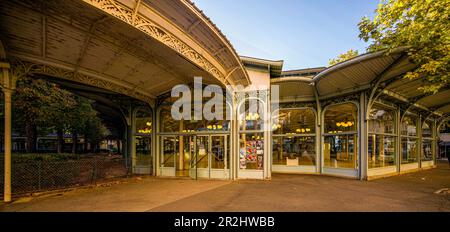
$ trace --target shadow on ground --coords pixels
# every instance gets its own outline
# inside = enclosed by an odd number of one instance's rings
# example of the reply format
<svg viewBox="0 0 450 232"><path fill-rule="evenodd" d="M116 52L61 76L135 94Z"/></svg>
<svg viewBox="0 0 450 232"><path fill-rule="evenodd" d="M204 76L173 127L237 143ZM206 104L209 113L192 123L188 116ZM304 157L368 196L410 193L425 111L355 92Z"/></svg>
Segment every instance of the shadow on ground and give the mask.
<svg viewBox="0 0 450 232"><path fill-rule="evenodd" d="M442 163L435 169L372 181L361 181L323 176L295 175L286 175L276 174L271 181L216 181L202 180L198 181L173 179L149 178L111 186L76 190L65 193L22 200L11 204L0 206L0 211L158 211L179 211L183 212L200 211L445 211L450 212L450 196L446 194L435 194L438 190L450 187L450 168L448 163Z"/></svg>

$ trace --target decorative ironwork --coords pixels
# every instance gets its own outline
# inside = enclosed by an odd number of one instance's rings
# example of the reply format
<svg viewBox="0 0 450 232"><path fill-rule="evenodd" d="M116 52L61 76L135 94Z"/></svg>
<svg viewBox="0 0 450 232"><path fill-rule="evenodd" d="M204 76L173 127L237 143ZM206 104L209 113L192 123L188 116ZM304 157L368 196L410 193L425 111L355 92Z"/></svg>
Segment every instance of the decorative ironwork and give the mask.
<svg viewBox="0 0 450 232"><path fill-rule="evenodd" d="M148 96L143 94L136 91L135 88L130 88L113 83L109 81L100 79L73 71L55 67L47 65L28 62L16 59L11 62L11 73L18 78L22 77L29 74L39 74L73 81L84 84L104 89L111 90L111 91L129 96L145 102L150 102L153 100Z"/></svg>
<svg viewBox="0 0 450 232"><path fill-rule="evenodd" d="M359 102L360 98L360 92L359 92L340 97L332 98L321 101L322 110L323 109L327 106L341 103L348 102Z"/></svg>
<svg viewBox="0 0 450 232"><path fill-rule="evenodd" d="M279 106L280 109L287 108L287 109L292 108L301 108L305 107L309 108L313 108L317 110L317 106L316 102L291 102L287 103L280 103Z"/></svg>
<svg viewBox="0 0 450 232"><path fill-rule="evenodd" d="M225 83L225 79L223 74L210 62L206 58L176 37L154 23L147 18L137 13L135 15L133 9L123 5L115 0L85 0L83 1L111 15L136 28L169 47L182 55L209 73L222 82Z"/></svg>

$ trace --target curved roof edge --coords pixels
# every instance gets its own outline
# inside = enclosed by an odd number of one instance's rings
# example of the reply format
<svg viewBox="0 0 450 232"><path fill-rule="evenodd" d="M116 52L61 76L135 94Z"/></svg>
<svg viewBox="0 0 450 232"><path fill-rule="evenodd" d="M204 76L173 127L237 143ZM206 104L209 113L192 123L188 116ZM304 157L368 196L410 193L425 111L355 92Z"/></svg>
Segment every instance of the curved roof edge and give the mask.
<svg viewBox="0 0 450 232"><path fill-rule="evenodd" d="M206 24L207 24L229 49L233 55L237 63L238 61L240 68L240 69L245 77L245 78L250 86L251 82L251 81L247 72L244 67L244 65L240 58L240 57L237 53L237 52L228 39L223 33L217 26L217 25L212 22L210 18L203 13L203 11L198 8L192 0L182 0L182 2L202 19L203 19ZM234 71L230 71L230 73L232 72Z"/></svg>
<svg viewBox="0 0 450 232"><path fill-rule="evenodd" d="M256 58L254 57L240 56L241 61L243 62L246 67L257 65L256 66L266 67L266 65L270 73L270 78L277 77L281 75L284 62L283 60L271 60Z"/></svg>
<svg viewBox="0 0 450 232"><path fill-rule="evenodd" d="M375 52L367 53L360 55L348 60L339 63L335 65L329 67L324 70L315 76L313 77L313 81L316 82L325 76L330 73L338 70L352 65L358 63L381 56L387 54L392 54L405 52L408 48L409 47L401 47L391 50L393 51L388 52L388 50L384 50Z"/></svg>

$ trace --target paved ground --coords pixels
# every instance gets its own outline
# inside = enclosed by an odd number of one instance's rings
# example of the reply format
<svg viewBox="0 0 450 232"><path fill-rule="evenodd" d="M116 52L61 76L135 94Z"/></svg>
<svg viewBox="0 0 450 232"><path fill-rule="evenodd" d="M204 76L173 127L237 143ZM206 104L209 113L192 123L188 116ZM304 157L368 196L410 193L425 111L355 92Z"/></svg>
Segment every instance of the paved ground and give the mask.
<svg viewBox="0 0 450 232"><path fill-rule="evenodd" d="M436 169L367 182L322 176L288 175L275 175L272 181L198 181L173 179L145 178L141 180L132 179L125 183L110 186L76 190L63 193L48 195L35 198L23 198L9 205L0 204L0 211L445 211L450 212L450 195L434 194L437 190L450 187L450 166L444 162Z"/></svg>

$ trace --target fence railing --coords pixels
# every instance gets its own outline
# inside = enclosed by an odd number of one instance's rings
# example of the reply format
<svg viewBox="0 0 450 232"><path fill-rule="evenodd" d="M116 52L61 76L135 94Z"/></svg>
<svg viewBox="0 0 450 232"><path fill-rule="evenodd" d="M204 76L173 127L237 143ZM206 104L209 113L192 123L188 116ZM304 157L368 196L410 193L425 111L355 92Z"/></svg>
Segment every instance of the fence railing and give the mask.
<svg viewBox="0 0 450 232"><path fill-rule="evenodd" d="M99 181L104 179L127 176L129 174L123 158L97 157L86 158L75 160L53 161L40 161L12 162L12 167L11 182L13 194L22 194L36 192L59 189L94 184ZM0 158L0 196L3 196L4 180L4 159Z"/></svg>

